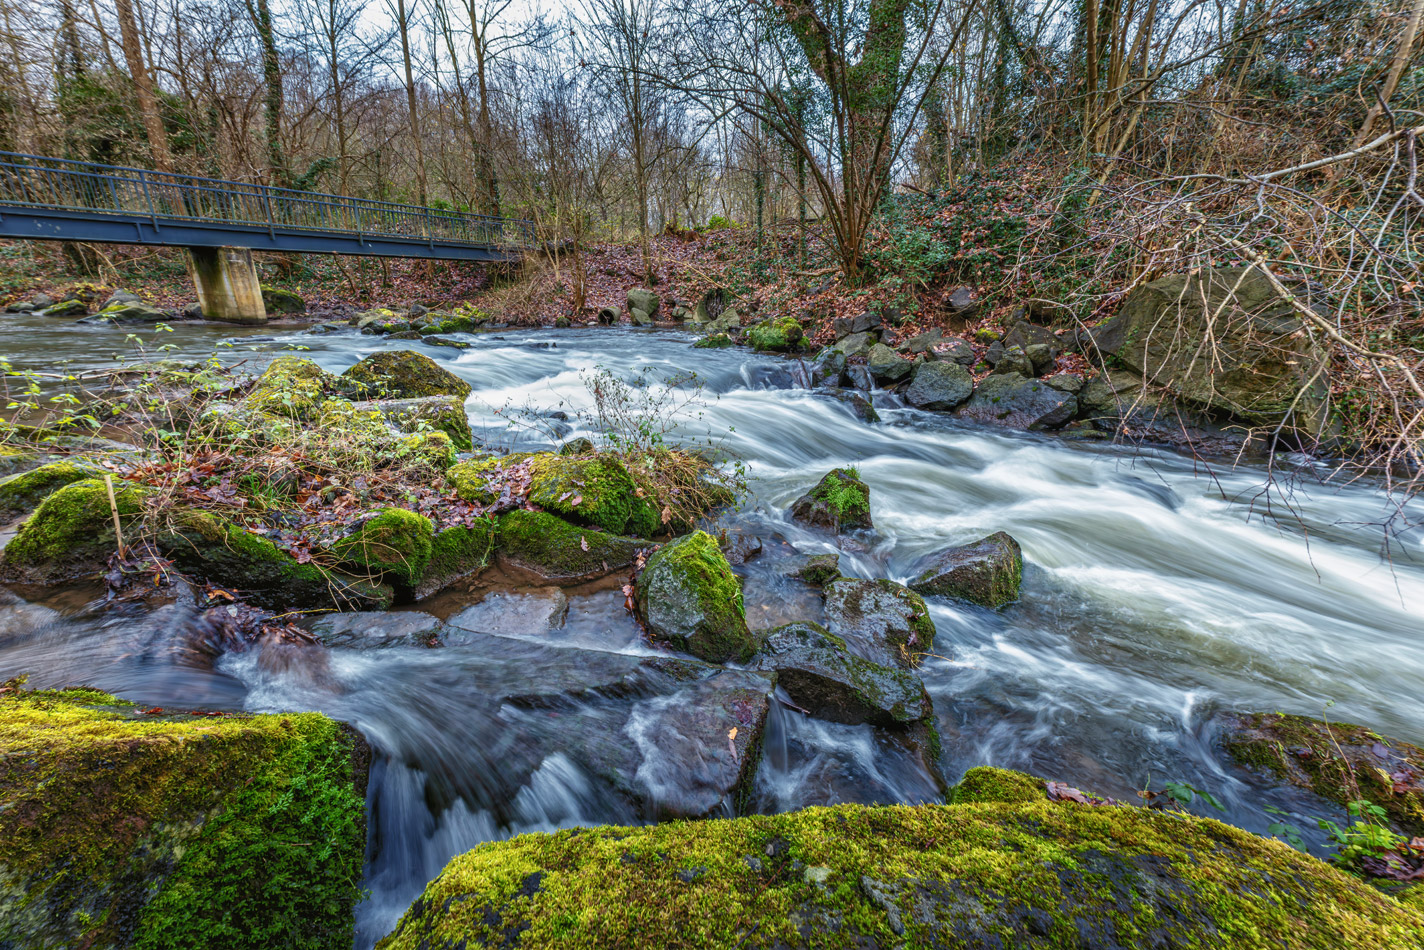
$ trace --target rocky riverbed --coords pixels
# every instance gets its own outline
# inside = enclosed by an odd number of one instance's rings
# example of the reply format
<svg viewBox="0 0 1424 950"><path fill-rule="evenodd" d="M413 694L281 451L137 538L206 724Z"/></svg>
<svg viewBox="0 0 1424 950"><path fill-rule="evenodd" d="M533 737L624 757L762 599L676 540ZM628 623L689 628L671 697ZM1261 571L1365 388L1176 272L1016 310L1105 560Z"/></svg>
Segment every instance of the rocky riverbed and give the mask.
<svg viewBox="0 0 1424 950"><path fill-rule="evenodd" d="M190 365L208 350L176 333L176 362L104 382L106 395L142 394L126 411L207 426L252 450L183 457L199 476L184 481L171 455L104 442L11 440L1 497L12 521L38 507L4 554L14 592L0 608L0 673L30 673L29 688L89 684L151 708L270 713L317 711L352 725L371 747L364 902L355 909L357 946L382 938L453 855L520 832L687 817L778 814L813 804L976 802L950 791L973 765L1010 766L1126 803L1170 780L1208 791L1224 807L1186 806L1262 834L1285 810L1319 854L1329 850L1312 817L1345 819L1341 801L1254 754L1232 755L1239 714L1283 712L1348 719L1404 741L1424 736L1416 704L1400 702L1424 672L1416 604L1424 601L1424 551L1410 538L1383 563L1374 529L1387 504L1367 486L1301 489L1292 519L1263 523L1253 508L1264 473L1249 464L1201 475L1190 457L1001 428L925 397L955 383L926 370L952 359L914 360L898 381L872 371L865 387L819 387L824 364L730 348L694 348L686 333L624 330L510 331L472 326L365 333L375 322L309 333L243 334L216 354L247 377ZM942 872L887 853L822 855L793 820L740 826L713 857L652 839L619 846L633 855L677 852L666 871L689 895L723 893L736 861L787 890L756 914L794 915L846 882L881 918L864 932L875 939L918 926L913 881ZM609 439L609 380L635 380L616 392L640 403L692 392L691 371L702 388L658 437L699 451L683 474L644 469ZM1408 914L1322 866L1353 908L1349 933L1407 934ZM1113 813L1030 779L1023 820ZM1392 795L1416 795L1420 762L1407 743L1380 739ZM583 884L538 880L539 918L508 917L542 932ZM1000 820L925 813L937 839L993 836ZM456 865L431 894L476 894L502 916L508 895L483 885ZM1269 844L1199 822L1192 830L1245 855ZM1117 847L1134 862L1165 815L1117 821L1142 835ZM395 943L463 924L423 919L425 903L408 914ZM517 858L521 884L567 858L551 853ZM97 325L72 370L99 371L97 334L122 332ZM113 563L115 509L131 543L152 545ZM1273 877L1314 868L1269 851Z"/></svg>

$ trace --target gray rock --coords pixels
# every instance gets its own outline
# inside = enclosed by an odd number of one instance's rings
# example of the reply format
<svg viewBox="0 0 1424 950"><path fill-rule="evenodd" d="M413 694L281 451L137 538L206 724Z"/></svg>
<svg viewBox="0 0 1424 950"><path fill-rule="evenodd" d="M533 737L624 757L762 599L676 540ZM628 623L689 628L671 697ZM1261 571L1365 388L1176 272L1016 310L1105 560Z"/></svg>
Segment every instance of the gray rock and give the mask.
<svg viewBox="0 0 1424 950"><path fill-rule="evenodd" d="M637 326L648 326L653 324L653 319L651 314L640 308L630 308L630 318L632 323Z"/></svg>
<svg viewBox="0 0 1424 950"><path fill-rule="evenodd" d="M978 313L979 305L974 301L972 291L965 287L960 287L951 292L947 301L947 308L952 315L961 319L969 319Z"/></svg>
<svg viewBox="0 0 1424 950"><path fill-rule="evenodd" d="M1034 375L1041 375L1053 367L1056 357L1055 348L1043 343L1030 343L1022 350L1030 360L1032 365Z"/></svg>
<svg viewBox="0 0 1424 950"><path fill-rule="evenodd" d="M422 342L428 345L441 346L459 349L471 348L472 343L438 335L429 335L421 336L418 332L414 335L419 338Z"/></svg>
<svg viewBox="0 0 1424 950"><path fill-rule="evenodd" d="M841 339L834 348L848 358L854 358L868 354L875 341L869 333L861 333L851 334Z"/></svg>
<svg viewBox="0 0 1424 950"><path fill-rule="evenodd" d="M101 310L106 309L117 304L142 304L146 302L137 295L121 289L115 291L102 303Z"/></svg>
<svg viewBox="0 0 1424 950"><path fill-rule="evenodd" d="M913 379L905 394L906 401L917 408L936 410L946 410L954 408L970 398L974 389L973 380L968 370L957 362L936 362L921 363L915 369Z"/></svg>
<svg viewBox="0 0 1424 950"><path fill-rule="evenodd" d="M971 344L963 340L955 339L937 343L932 347L929 354L937 359L950 361L965 366L972 366L976 360L974 350Z"/></svg>
<svg viewBox="0 0 1424 950"><path fill-rule="evenodd" d="M1004 348L993 365L993 374L1008 374L1012 373L1031 378L1035 375L1035 369L1032 361L1022 348L1015 345Z"/></svg>
<svg viewBox="0 0 1424 950"><path fill-rule="evenodd" d="M903 348L913 354L927 353L942 340L942 330L935 328L910 339L904 344Z"/></svg>
<svg viewBox="0 0 1424 950"><path fill-rule="evenodd" d="M75 299L61 301L36 311L40 316L53 317L83 316L88 313L87 306L80 300Z"/></svg>
<svg viewBox="0 0 1424 950"><path fill-rule="evenodd" d="M870 510L868 486L853 471L846 469L834 469L826 474L809 492L795 501L790 510L791 517L808 524L828 528L837 533L846 530L868 530L873 528Z"/></svg>
<svg viewBox="0 0 1424 950"><path fill-rule="evenodd" d="M5 311L11 313L30 313L36 309L32 302L26 301L16 301L6 305Z"/></svg>
<svg viewBox="0 0 1424 950"><path fill-rule="evenodd" d="M184 306L182 312L185 317L191 319L203 319L205 315L199 302L193 302Z"/></svg>
<svg viewBox="0 0 1424 950"><path fill-rule="evenodd" d="M446 625L430 614L416 611L364 611L329 614L321 617L311 624L310 630L325 646L355 649L376 649L392 647L436 647L445 641Z"/></svg>
<svg viewBox="0 0 1424 950"><path fill-rule="evenodd" d="M840 387L844 381L847 363L847 355L842 351L833 347L827 347L811 361L807 367L807 383L812 388L821 386Z"/></svg>
<svg viewBox="0 0 1424 950"><path fill-rule="evenodd" d="M921 558L912 568L913 579L908 586L919 594L952 597L995 608L1018 599L1022 575L1022 552L1016 540L1006 533L998 532L971 544L947 548Z"/></svg>
<svg viewBox="0 0 1424 950"><path fill-rule="evenodd" d="M125 325L150 325L170 320L172 314L141 302L136 303L117 303L106 307L90 317L86 317L82 322L91 323L111 323Z"/></svg>
<svg viewBox="0 0 1424 950"><path fill-rule="evenodd" d="M499 591L489 594L481 601L450 618L448 625L458 630L477 632L500 636L533 636L544 635L562 626L568 614L568 600L561 588L545 587L529 591ZM446 636L446 643L459 643L459 636L452 632Z"/></svg>
<svg viewBox="0 0 1424 950"><path fill-rule="evenodd" d="M919 664L921 655L934 647L935 627L922 597L904 586L886 579L869 580L845 578L829 583L825 589L825 614L827 630L845 642L848 652L879 665L910 669Z"/></svg>
<svg viewBox="0 0 1424 950"><path fill-rule="evenodd" d="M915 368L915 362L903 358L888 346L878 343L871 347L867 357L867 366L874 380L885 382L896 382L908 376Z"/></svg>
<svg viewBox="0 0 1424 950"><path fill-rule="evenodd" d="M1082 390L1084 385L1083 379L1079 375L1068 373L1059 373L1044 379L1044 384L1060 391L1076 394Z"/></svg>
<svg viewBox="0 0 1424 950"><path fill-rule="evenodd" d="M1035 430L1053 429L1069 421L1077 412L1078 404L1073 394L1063 392L1016 373L989 376L981 382L969 402L957 411L961 417L979 422L1008 427Z"/></svg>
<svg viewBox="0 0 1424 950"><path fill-rule="evenodd" d="M629 291L627 295L627 306L630 311L640 310L644 312L650 320L658 313L660 302L659 296L650 290L643 288L638 288Z"/></svg>
<svg viewBox="0 0 1424 950"><path fill-rule="evenodd" d="M562 444L559 450L559 454L567 456L572 455L584 455L593 453L596 448L594 444L589 438L584 437L580 437L568 441Z"/></svg>
<svg viewBox="0 0 1424 950"><path fill-rule="evenodd" d="M864 392L870 392L874 387L874 381L867 366L861 365L848 365L846 372L847 381L854 389Z"/></svg>
<svg viewBox="0 0 1424 950"><path fill-rule="evenodd" d="M984 357L984 361L992 367L998 363L1002 358L1005 351L1005 346L1001 340L996 339L988 345Z"/></svg>
<svg viewBox="0 0 1424 950"><path fill-rule="evenodd" d="M55 301L50 295L43 293L36 293L30 300L31 308L35 310L41 310L53 305Z"/></svg>
<svg viewBox="0 0 1424 950"><path fill-rule="evenodd" d="M883 326L883 320L880 314L867 311L854 317L842 318L835 318L832 322L832 328L837 340L854 334L875 332L878 337L878 330Z"/></svg>
<svg viewBox="0 0 1424 950"><path fill-rule="evenodd" d="M778 565L781 574L804 582L814 587L823 587L830 582L840 578L839 561L839 553L825 553L824 554L800 555L783 560Z"/></svg>
<svg viewBox="0 0 1424 950"><path fill-rule="evenodd" d="M793 702L814 717L836 722L855 724L867 722L880 726L897 726L923 719L932 714L932 704L919 677L903 669L874 663L850 653L845 642L815 623L797 622L766 631L763 649L754 662L756 669L776 672L778 685L785 689Z"/></svg>
<svg viewBox="0 0 1424 950"><path fill-rule="evenodd" d="M880 421L880 417L870 400L859 391L846 389L821 389L817 394L837 401L848 407L857 418L866 423L875 423ZM850 369L865 372L865 367L851 367Z"/></svg>
<svg viewBox="0 0 1424 950"><path fill-rule="evenodd" d="M1029 345L1040 344L1048 346L1053 352L1054 359L1061 351L1061 343L1053 332L1043 327L1021 321L1011 326L1003 337L1003 342L1006 346L1018 346L1026 349Z"/></svg>

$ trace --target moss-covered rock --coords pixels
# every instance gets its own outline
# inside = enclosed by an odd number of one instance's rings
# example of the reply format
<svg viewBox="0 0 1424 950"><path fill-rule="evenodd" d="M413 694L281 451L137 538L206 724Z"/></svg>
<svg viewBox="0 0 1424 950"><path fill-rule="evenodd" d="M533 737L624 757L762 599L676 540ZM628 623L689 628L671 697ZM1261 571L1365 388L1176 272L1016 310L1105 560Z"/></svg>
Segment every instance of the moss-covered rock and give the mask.
<svg viewBox="0 0 1424 950"><path fill-rule="evenodd" d="M34 509L48 496L60 488L85 479L102 478L102 471L96 467L69 460L62 460L43 465L30 471L9 477L0 482L0 524Z"/></svg>
<svg viewBox="0 0 1424 950"><path fill-rule="evenodd" d="M800 555L787 560L781 568L781 573L815 587L823 587L841 577L839 566L839 553L824 553L811 555Z"/></svg>
<svg viewBox="0 0 1424 950"><path fill-rule="evenodd" d="M122 527L132 527L140 518L143 508L143 489L124 480L114 480L114 505L110 505L108 489L103 478L89 478L68 484L49 495L23 524L0 556L0 577L24 583L47 584L98 574L118 545L112 513L117 507Z"/></svg>
<svg viewBox="0 0 1424 950"><path fill-rule="evenodd" d="M454 396L435 396L415 399L390 400L356 404L358 408L378 410L388 422L401 432L410 433L437 431L445 433L457 451L467 452L473 449L472 431L462 398Z"/></svg>
<svg viewBox="0 0 1424 950"><path fill-rule="evenodd" d="M879 807L849 805L715 822L668 823L651 827L580 829L486 844L453 860L412 906L380 950L513 944L546 949L603 946L703 948L1000 947L1006 948L1289 947L1304 950L1348 950L1368 946L1416 946L1424 917L1308 855L1209 819L1131 807L1097 807L1040 799L1005 802Z"/></svg>
<svg viewBox="0 0 1424 950"><path fill-rule="evenodd" d="M951 791L949 799L952 804L1014 803L1043 801L1047 799L1046 784L1042 779L1021 772L986 766L982 766L969 769L958 784Z"/></svg>
<svg viewBox="0 0 1424 950"><path fill-rule="evenodd" d="M1424 748L1381 736L1361 726L1343 723L1330 723L1306 717L1277 713L1230 716L1223 744L1235 760L1332 801L1343 805L1361 797L1385 809L1394 828L1409 837L1424 835Z"/></svg>
<svg viewBox="0 0 1424 950"><path fill-rule="evenodd" d="M305 313L306 308L306 302L301 296L289 290L264 285L261 289L264 306L268 313L293 314Z"/></svg>
<svg viewBox="0 0 1424 950"><path fill-rule="evenodd" d="M541 452L530 460L531 479L529 501L570 521L595 527L612 533L646 537L655 533L660 526L658 512L645 490L641 490L623 463L611 455L579 456L573 457Z"/></svg>
<svg viewBox="0 0 1424 950"><path fill-rule="evenodd" d="M514 566L551 581L573 581L603 576L625 569L631 565L640 545L636 540L616 536L590 528L575 526L549 513L520 510L507 513L500 518L497 545L500 555Z"/></svg>
<svg viewBox="0 0 1424 950"><path fill-rule="evenodd" d="M785 315L765 320L752 326L745 331L746 342L758 351L775 352L788 352L800 349L804 338L804 331L800 324L794 317Z"/></svg>
<svg viewBox="0 0 1424 950"><path fill-rule="evenodd" d="M158 538L162 551L182 570L239 592L244 599L259 606L280 610L333 606L345 609L382 609L391 605L391 588L341 576L314 563L302 563L271 541L206 511L186 511L174 515L170 529Z"/></svg>
<svg viewBox="0 0 1424 950"><path fill-rule="evenodd" d="M313 419L328 396L351 389L311 360L293 356L278 356L258 379L244 404L251 411L301 420Z"/></svg>
<svg viewBox="0 0 1424 950"><path fill-rule="evenodd" d="M796 622L765 631L762 649L755 661L756 668L777 672L778 684L785 689L793 702L816 717L842 723L870 723L881 726L898 726L925 719L933 713L932 703L919 677L905 670L869 662L851 653L844 642L816 623Z"/></svg>
<svg viewBox="0 0 1424 950"><path fill-rule="evenodd" d="M446 333L473 332L489 322L489 316L480 311L474 310L468 313L455 314L441 313L432 313L427 316L427 331L433 333Z"/></svg>
<svg viewBox="0 0 1424 950"><path fill-rule="evenodd" d="M361 523L350 534L334 543L331 551L345 563L377 578L385 578L408 590L419 586L432 555L435 527L430 519L418 513L398 508L388 508Z"/></svg>
<svg viewBox="0 0 1424 950"><path fill-rule="evenodd" d="M669 642L677 648L710 662L746 661L756 650L758 642L747 627L741 588L716 540L704 532L697 531L662 546L648 559L636 582L637 613L653 638Z"/></svg>
<svg viewBox="0 0 1424 950"><path fill-rule="evenodd" d="M445 369L428 357L410 350L395 350L375 353L363 359L342 374L346 378L357 381L389 397L398 398L410 398L443 395L452 395L463 399L472 393L470 385Z"/></svg>
<svg viewBox="0 0 1424 950"><path fill-rule="evenodd" d="M857 579L843 578L825 586L826 624L830 631L844 640L851 652L874 663L911 668L918 665L922 656L933 647L936 630L923 598L902 585L887 579Z"/></svg>
<svg viewBox="0 0 1424 950"><path fill-rule="evenodd" d="M442 431L423 431L399 438L394 449L395 460L403 467L434 472L444 472L455 465L458 457L454 444L449 435Z"/></svg>
<svg viewBox="0 0 1424 950"><path fill-rule="evenodd" d="M917 561L912 568L913 579L908 586L920 594L952 597L995 608L1018 599L1023 569L1022 552L1016 540L1003 531L967 545L952 547L931 554Z"/></svg>
<svg viewBox="0 0 1424 950"><path fill-rule="evenodd" d="M470 524L447 527L436 534L432 542L430 555L423 576L415 591L417 599L433 594L458 580L477 574L489 565L495 554L497 535L497 521L493 518L473 518Z"/></svg>
<svg viewBox="0 0 1424 950"><path fill-rule="evenodd" d="M798 499L791 508L791 516L803 522L837 531L873 528L870 510L868 486L860 479L857 470L837 468L828 473L805 495Z"/></svg>
<svg viewBox="0 0 1424 950"><path fill-rule="evenodd" d="M95 690L22 691L12 683L0 698L0 947L190 948L327 950L351 945L365 843L364 789L369 750L353 732L319 714L176 716L146 712Z"/></svg>
<svg viewBox="0 0 1424 950"><path fill-rule="evenodd" d="M726 348L734 345L731 337L725 333L715 333L703 337L694 342L693 348Z"/></svg>
<svg viewBox="0 0 1424 950"><path fill-rule="evenodd" d="M453 486L458 497L464 500L484 505L493 504L500 496L505 480L512 475L513 468L528 461L533 457L531 453L513 453L503 456L485 456L462 461L448 469L445 474L446 481Z"/></svg>

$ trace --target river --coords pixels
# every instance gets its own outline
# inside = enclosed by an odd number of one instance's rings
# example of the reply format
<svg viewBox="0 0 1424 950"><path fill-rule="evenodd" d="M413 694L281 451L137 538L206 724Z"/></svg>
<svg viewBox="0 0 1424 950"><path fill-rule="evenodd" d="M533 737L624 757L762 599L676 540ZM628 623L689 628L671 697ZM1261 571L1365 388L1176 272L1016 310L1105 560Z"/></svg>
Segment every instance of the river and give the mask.
<svg viewBox="0 0 1424 950"><path fill-rule="evenodd" d="M868 485L880 541L868 550L841 553L844 574L904 580L917 555L1003 529L1019 540L1026 562L1022 600L998 612L941 601L930 604L939 637L921 672L935 703L949 782L977 763L1019 768L1122 799L1171 779L1188 782L1219 797L1226 810L1194 809L1264 833L1270 804L1291 811L1316 847L1311 818L1333 812L1288 791L1265 789L1223 759L1216 743L1223 710L1284 711L1363 723L1389 736L1424 744L1424 541L1417 532L1397 537L1387 551L1379 524L1392 510L1375 485L1322 483L1326 470L1300 461L1294 490L1268 499L1258 463L1200 462L1174 452L991 429L903 407L879 393L880 424L864 424L842 403L794 387L790 361L737 350L693 350L685 333L625 330L507 331L470 336L465 351L340 332L326 335L184 326L162 336L175 357L260 362L290 346L338 373L376 348L415 347L471 382L470 419L487 438L530 449L587 431L588 375L602 367L622 377L646 370L653 379L695 372L704 391L698 417L683 419L681 436L710 436L746 465L752 495L722 526L761 538L769 553L742 568L753 627L814 612L775 572L776 550L831 551L831 538L787 520L786 507L831 467L855 465ZM89 684L146 704L266 711L316 709L357 725L378 752L370 786L371 836L357 947L371 947L449 857L483 841L531 830L642 819L635 809L580 765L576 744L599 729L634 728L594 702L554 728L492 702L564 646L575 670L584 651L646 654L615 584L570 590L568 619L554 632L504 641L486 637L436 650L327 648L320 657L274 657L257 650L209 658L175 646L192 617L177 609L119 614L91 609L92 590L59 591L43 602L0 602L0 679L28 671L34 686ZM923 772L870 728L819 723L779 704L773 708L750 810L773 811L836 801L923 801L936 794ZM125 346L125 331L29 320L7 331L6 354L18 366L50 371L63 359L71 372L102 367ZM508 429L510 417L557 409L569 417ZM477 596L442 596L430 609L446 617Z"/></svg>

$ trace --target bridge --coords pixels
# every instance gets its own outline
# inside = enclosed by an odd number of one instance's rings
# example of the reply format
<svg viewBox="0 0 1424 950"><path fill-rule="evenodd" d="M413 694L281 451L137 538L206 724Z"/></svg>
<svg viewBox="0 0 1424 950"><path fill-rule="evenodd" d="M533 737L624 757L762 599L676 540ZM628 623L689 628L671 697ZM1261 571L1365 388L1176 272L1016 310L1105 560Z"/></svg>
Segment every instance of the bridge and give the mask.
<svg viewBox="0 0 1424 950"><path fill-rule="evenodd" d="M204 313L210 318L258 324L267 318L251 250L495 262L517 261L533 239L531 222L248 183L0 151L0 238L182 247L188 249L190 266Z"/></svg>

